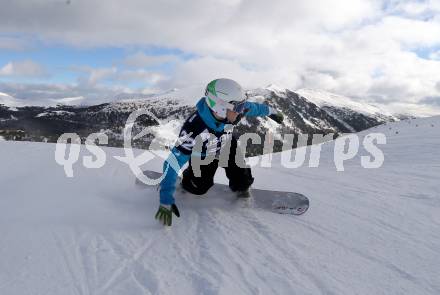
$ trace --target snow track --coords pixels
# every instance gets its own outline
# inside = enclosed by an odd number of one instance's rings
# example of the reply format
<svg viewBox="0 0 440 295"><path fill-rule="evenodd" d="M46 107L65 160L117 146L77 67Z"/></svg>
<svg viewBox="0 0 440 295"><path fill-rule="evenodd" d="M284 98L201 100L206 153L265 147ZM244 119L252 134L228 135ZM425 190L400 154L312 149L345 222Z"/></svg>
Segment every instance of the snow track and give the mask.
<svg viewBox="0 0 440 295"><path fill-rule="evenodd" d="M381 147L385 154L385 163L381 169L362 169L359 156L366 154L364 150L355 158L345 163L346 172L336 172L332 158L333 152L332 143L324 144L320 168L286 169L279 164L280 154L274 154L273 168L254 168L255 186L259 188L297 191L311 197L310 211L300 217L279 215L234 204L218 195L202 198L186 195L177 201L183 217L174 219L172 228L165 228L153 219L159 201L156 189L134 186L134 177L125 165L113 159L113 155L124 155L120 149L106 148L108 161L104 168L97 170L84 169L79 161L74 167L75 178L65 178L63 170L54 160L54 144L0 142L0 294L212 294L440 294L440 191L438 183L440 176L439 130L440 117L398 122L375 128L369 131L387 133L388 144ZM161 162L156 160L148 164L149 169L160 170ZM225 182L225 177L223 171L217 175L217 182ZM81 155L89 155L84 148Z"/></svg>

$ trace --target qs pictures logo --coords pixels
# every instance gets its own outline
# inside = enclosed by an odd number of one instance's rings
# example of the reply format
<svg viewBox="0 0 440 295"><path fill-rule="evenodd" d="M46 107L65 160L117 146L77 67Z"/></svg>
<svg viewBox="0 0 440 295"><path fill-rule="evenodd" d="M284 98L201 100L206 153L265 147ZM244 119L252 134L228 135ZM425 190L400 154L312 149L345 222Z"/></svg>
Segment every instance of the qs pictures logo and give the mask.
<svg viewBox="0 0 440 295"><path fill-rule="evenodd" d="M151 144L148 150L133 149L132 145L133 141L140 140L151 133L151 128L147 127L136 135L132 135L138 128L136 122L141 116L147 116L156 122L159 127L163 124L153 113L144 109L132 112L126 121L125 127L123 131L124 141L124 156L112 156L116 159L127 164L132 172L138 180L147 185L156 185L160 183L164 176L157 179L152 179L142 173L141 165L142 166L156 157L164 158L164 153L160 151L160 146ZM55 161L64 168L65 173L67 177L74 177L74 165L79 161L81 152L81 139L79 135L75 133L65 133L59 137L56 145L55 156ZM83 166L90 169L98 169L103 167L106 163L107 157L105 151L95 143L102 145L108 145L108 136L104 133L92 133L86 138L84 148L91 154L83 156L82 161ZM177 165L177 160L173 161L172 157L167 159L173 169ZM135 154L141 150L141 154Z"/></svg>

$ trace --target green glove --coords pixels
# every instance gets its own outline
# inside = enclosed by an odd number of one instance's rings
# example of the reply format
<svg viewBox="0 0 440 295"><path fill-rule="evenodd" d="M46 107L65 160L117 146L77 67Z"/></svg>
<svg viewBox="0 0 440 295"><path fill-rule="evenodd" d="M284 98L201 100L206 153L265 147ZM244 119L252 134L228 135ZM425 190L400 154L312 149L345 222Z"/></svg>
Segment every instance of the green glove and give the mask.
<svg viewBox="0 0 440 295"><path fill-rule="evenodd" d="M164 225L171 226L172 224L172 213L174 213L177 217L181 217L178 209L176 205L175 204L169 205L163 205L161 204L155 216L155 219L157 219L160 221L162 221Z"/></svg>
<svg viewBox="0 0 440 295"><path fill-rule="evenodd" d="M284 119L284 115L280 112L272 108L270 108L270 113L269 118L270 118L279 124L282 124Z"/></svg>

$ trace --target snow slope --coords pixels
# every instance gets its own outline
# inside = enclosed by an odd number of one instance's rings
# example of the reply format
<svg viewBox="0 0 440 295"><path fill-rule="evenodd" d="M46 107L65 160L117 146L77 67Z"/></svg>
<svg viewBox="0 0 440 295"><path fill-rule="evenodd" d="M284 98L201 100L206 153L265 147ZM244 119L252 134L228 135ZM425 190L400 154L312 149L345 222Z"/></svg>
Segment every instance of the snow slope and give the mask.
<svg viewBox="0 0 440 295"><path fill-rule="evenodd" d="M54 160L55 145L40 143L0 142L0 294L314 294L440 294L440 194L439 189L440 165L439 138L440 117L386 124L369 131L386 133L388 144L381 147L385 154L385 163L380 169L362 169L359 156L345 163L346 172L336 172L333 160L333 143L324 144L320 168L287 169L279 165L281 154L273 154L273 168L254 168L255 187L297 191L311 197L311 209L302 217L279 215L233 205L218 196L201 199L189 196L177 201L183 217L174 220L172 228L164 228L153 219L158 203L156 188L144 188L134 185L134 177L126 165L111 157L124 155L121 149L105 149L109 160L100 170L84 169L79 161L74 166L74 178L66 178L62 168ZM160 169L161 161L157 159L147 164L150 169ZM226 180L221 170L217 176L218 183ZM90 154L82 147L81 156ZM368 154L362 149L358 156Z"/></svg>

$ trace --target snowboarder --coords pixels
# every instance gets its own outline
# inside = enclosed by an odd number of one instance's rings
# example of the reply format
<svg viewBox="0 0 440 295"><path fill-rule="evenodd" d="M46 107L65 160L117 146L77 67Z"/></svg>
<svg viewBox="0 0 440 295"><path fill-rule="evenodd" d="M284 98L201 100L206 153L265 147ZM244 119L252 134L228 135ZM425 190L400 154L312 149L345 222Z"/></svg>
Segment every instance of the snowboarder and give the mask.
<svg viewBox="0 0 440 295"><path fill-rule="evenodd" d="M164 163L163 170L166 174L160 185L160 205L155 217L169 227L172 223L172 214L181 217L175 202L174 195L179 169L189 161L189 165L183 173L181 185L184 190L197 195L204 195L214 183L214 176L219 164L218 154L224 145L229 141L230 147L229 157L225 171L229 181L229 186L231 190L237 193L237 197L250 197L249 189L254 180L250 168L236 163L236 156L244 162L244 156L238 148L237 140L232 134L232 127L238 123L244 116L268 116L280 124L283 120L283 114L268 105L248 102L242 88L235 80L221 78L212 81L206 86L205 96L200 99L196 106L197 110L185 121L180 132L179 139L168 158ZM193 172L191 155L195 153L202 158L211 152L216 153L218 157L206 165L199 166L199 174ZM201 138L202 149L201 153L193 149L196 143Z"/></svg>

